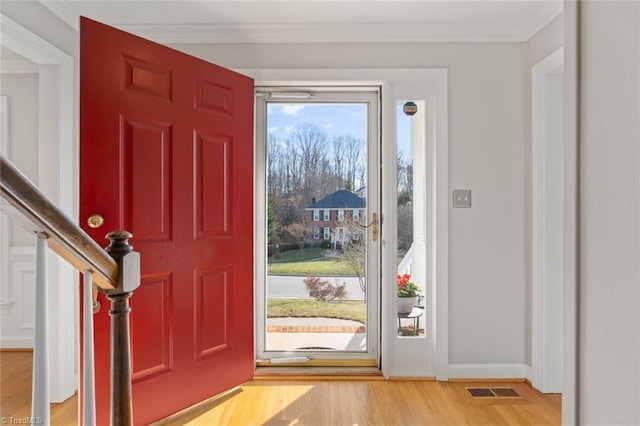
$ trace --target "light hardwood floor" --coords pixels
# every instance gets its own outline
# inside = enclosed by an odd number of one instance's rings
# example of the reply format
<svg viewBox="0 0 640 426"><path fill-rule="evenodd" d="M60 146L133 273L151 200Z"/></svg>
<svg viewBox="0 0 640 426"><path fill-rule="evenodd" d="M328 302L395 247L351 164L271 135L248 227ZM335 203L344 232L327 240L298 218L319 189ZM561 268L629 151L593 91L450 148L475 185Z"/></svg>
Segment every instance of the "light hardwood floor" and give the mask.
<svg viewBox="0 0 640 426"><path fill-rule="evenodd" d="M561 395L543 395L524 383L440 382L411 380L395 381L369 380L284 380L256 380L246 383L224 396L203 404L179 416L174 416L158 423L158 425L270 425L278 426L293 425L386 425L559 425L561 421ZM30 415L31 381L31 354L22 352L0 352L0 417L22 418ZM64 403L52 405L52 425L76 425L77 398L73 397ZM512 387L521 398L506 398L474 399L468 394L466 387Z"/></svg>
<svg viewBox="0 0 640 426"><path fill-rule="evenodd" d="M0 351L0 424L18 424L31 416L32 380L32 352L12 352ZM77 399L75 395L62 404L51 404L51 419L52 425L77 425Z"/></svg>

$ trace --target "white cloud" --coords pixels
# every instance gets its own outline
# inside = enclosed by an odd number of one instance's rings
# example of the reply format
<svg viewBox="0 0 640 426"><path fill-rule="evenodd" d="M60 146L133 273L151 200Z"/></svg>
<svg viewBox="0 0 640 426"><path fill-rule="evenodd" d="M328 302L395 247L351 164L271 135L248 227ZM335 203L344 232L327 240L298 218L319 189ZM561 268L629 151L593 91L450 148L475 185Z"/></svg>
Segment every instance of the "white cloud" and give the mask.
<svg viewBox="0 0 640 426"><path fill-rule="evenodd" d="M299 111L305 108L305 105L297 104L285 104L281 106L282 110L282 113L286 115L290 115L295 116L297 115Z"/></svg>
<svg viewBox="0 0 640 426"><path fill-rule="evenodd" d="M327 122L323 124L323 127L327 130L328 130L332 129L335 125L335 123L331 122Z"/></svg>
<svg viewBox="0 0 640 426"><path fill-rule="evenodd" d="M286 126L285 128L285 132L288 134L292 133L295 129L297 127L293 126Z"/></svg>
<svg viewBox="0 0 640 426"><path fill-rule="evenodd" d="M268 128L268 132L277 132L279 129L279 127L275 126L274 127L270 127Z"/></svg>

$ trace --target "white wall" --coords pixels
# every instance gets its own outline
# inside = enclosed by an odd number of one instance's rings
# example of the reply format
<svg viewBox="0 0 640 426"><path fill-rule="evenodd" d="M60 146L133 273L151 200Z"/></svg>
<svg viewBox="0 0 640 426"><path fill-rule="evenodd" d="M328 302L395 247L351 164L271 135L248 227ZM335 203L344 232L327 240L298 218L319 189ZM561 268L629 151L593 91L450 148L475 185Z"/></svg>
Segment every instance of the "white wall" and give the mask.
<svg viewBox="0 0 640 426"><path fill-rule="evenodd" d="M300 44L178 45L173 47L233 69L268 68L449 68L449 116L450 176L451 188L471 189L473 193L473 208L450 210L450 363L476 366L473 375L487 365L525 365L525 317L524 220L525 216L524 169L524 78L523 73L524 43L420 43L398 44L383 43L379 44Z"/></svg>
<svg viewBox="0 0 640 426"><path fill-rule="evenodd" d="M33 154L37 153L38 139L38 75L33 73L23 74L10 74L2 73L0 77L0 94L9 97L9 110L10 128L8 150L11 161L19 167L34 183L38 183L38 163L34 159ZM13 227L9 241L12 246L35 246L34 237L19 227Z"/></svg>
<svg viewBox="0 0 640 426"><path fill-rule="evenodd" d="M579 305L580 313L579 378L579 394L580 422L585 425L604 424L640 424L640 118L640 2L582 2L581 24L582 30L580 145L580 186Z"/></svg>
<svg viewBox="0 0 640 426"><path fill-rule="evenodd" d="M6 258L0 260L0 267L7 268L7 274L1 277L8 281L0 283L0 298L3 302L0 308L0 347L20 348L33 346L33 340L35 276L35 237L14 223L9 229L8 235L0 235L0 243L8 248ZM34 161L33 152L37 153L38 139L38 74L2 74L0 76L0 94L8 97L9 135L7 149L10 159L33 181L37 183L38 177L38 162Z"/></svg>
<svg viewBox="0 0 640 426"><path fill-rule="evenodd" d="M30 0L23 1L5 1L0 4L0 12L18 24L63 52L73 58L76 65L73 70L75 84L73 94L73 104L75 116L78 117L78 85L77 64L79 60L79 38L77 32L54 15L38 1ZM79 155L78 140L79 126L77 122L73 124L73 140L62 142L73 146L73 154L69 162L66 158L58 159L59 162L65 163L70 162L73 167L73 189L56 193L54 186L55 180L51 179L41 183L47 187L40 189L55 202L62 206L63 210L72 217L77 216L78 208L78 167ZM55 111L51 111L52 116L44 117L50 122L55 122ZM66 197L71 192L74 196L74 200L58 199L58 197ZM46 84L44 90L52 91L56 88L50 84ZM43 140L51 140L55 135L46 135ZM40 164L40 172L47 168L47 164ZM47 114L48 110L40 112ZM48 71L47 75L54 75ZM53 171L47 170L53 175ZM74 204L68 208L68 204Z"/></svg>
<svg viewBox="0 0 640 426"><path fill-rule="evenodd" d="M73 218L77 214L77 124L74 119L77 115L77 87L73 62L77 55L78 38L75 32L53 15L37 1L2 2L4 44L13 50L38 64L38 92L39 96L38 119L33 125L38 128L38 150L32 154L37 158L39 189ZM49 330L50 352L49 356L50 372L50 397L53 402L60 402L72 395L76 388L77 356L77 291L77 272L68 264L57 257L52 252L48 252L47 272L49 295Z"/></svg>

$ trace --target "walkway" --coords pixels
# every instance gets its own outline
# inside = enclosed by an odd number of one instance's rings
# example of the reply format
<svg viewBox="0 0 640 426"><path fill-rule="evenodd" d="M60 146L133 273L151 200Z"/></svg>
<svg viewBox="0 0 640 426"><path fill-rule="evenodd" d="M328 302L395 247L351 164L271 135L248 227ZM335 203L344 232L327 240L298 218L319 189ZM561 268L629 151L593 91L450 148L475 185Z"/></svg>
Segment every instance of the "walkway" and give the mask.
<svg viewBox="0 0 640 426"><path fill-rule="evenodd" d="M305 349L328 350L366 351L366 329L364 325L355 321L325 318L267 318L267 330L266 349L270 351L285 351Z"/></svg>

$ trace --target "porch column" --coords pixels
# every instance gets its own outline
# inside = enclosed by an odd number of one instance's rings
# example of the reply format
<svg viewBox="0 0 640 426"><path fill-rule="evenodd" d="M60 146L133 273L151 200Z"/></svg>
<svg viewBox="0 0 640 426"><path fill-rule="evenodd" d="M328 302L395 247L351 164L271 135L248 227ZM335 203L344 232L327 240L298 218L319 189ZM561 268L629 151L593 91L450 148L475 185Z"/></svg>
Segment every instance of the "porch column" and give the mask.
<svg viewBox="0 0 640 426"><path fill-rule="evenodd" d="M411 134L413 175L413 257L411 271L412 281L418 284L423 290L426 296L427 272L426 215L428 207L426 189L428 186L426 164L428 164L426 157L426 137L425 130L426 122L424 101L416 101L418 108L417 112L411 118Z"/></svg>

